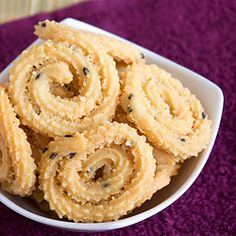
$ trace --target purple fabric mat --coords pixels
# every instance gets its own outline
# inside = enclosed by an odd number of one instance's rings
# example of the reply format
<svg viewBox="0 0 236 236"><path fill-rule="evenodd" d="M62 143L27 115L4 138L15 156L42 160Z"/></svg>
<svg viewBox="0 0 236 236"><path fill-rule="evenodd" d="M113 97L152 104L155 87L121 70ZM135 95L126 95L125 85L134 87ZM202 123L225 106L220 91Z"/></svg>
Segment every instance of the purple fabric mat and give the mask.
<svg viewBox="0 0 236 236"><path fill-rule="evenodd" d="M174 0L157 0L135 1L109 0L105 1L88 2L48 14L43 14L6 24L0 26L0 71L36 38L32 34L34 24L46 18L60 20L69 16L98 26L135 42L201 74L220 86L224 90L225 104L223 118L214 149L201 175L190 189L179 200L157 215L138 224L123 229L105 233L95 233L90 235L231 235L236 235L236 144L235 140L236 126L236 82L236 34L235 30L236 22L236 1L216 0ZM57 230L31 221L0 205L0 235L6 236L25 235L58 235L62 236L69 235L76 235L75 233ZM83 233L77 235L87 235Z"/></svg>

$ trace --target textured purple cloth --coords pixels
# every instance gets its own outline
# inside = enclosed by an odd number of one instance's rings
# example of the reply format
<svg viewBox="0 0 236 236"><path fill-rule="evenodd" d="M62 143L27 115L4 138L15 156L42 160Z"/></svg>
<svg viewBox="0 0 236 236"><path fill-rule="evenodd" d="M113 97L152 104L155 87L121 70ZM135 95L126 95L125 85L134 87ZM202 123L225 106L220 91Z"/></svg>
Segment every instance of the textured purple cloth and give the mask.
<svg viewBox="0 0 236 236"><path fill-rule="evenodd" d="M225 97L225 106L220 131L215 146L207 164L200 176L191 188L179 200L157 215L135 225L120 230L104 233L106 235L236 235L236 133L236 82L236 1L232 0L200 0L158 0L128 1L117 0L113 1L105 1L87 2L48 14L43 14L6 24L0 26L0 71L36 38L33 35L33 25L39 21L47 18L59 21L67 17L72 17L98 26L133 41L185 66L208 78L223 89ZM76 235L76 233L57 230L31 221L11 211L4 206L0 204L0 235L6 236L25 235ZM92 235L103 235L103 233L95 233ZM77 235L86 235L84 232Z"/></svg>

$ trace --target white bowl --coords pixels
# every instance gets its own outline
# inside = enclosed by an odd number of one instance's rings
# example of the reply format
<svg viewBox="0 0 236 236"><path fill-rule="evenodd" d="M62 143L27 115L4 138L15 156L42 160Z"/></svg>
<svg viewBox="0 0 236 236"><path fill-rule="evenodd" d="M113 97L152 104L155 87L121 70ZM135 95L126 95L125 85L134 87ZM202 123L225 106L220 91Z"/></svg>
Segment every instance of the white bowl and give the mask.
<svg viewBox="0 0 236 236"><path fill-rule="evenodd" d="M121 228L140 222L158 213L169 206L186 192L200 174L210 154L218 131L223 109L223 93L219 87L205 78L169 60L142 47L138 46L143 53L145 54L146 62L156 64L170 72L195 94L201 101L206 111L213 123L210 142L207 149L202 152L197 158L192 158L186 161L180 170L180 173L175 177L174 177L169 185L154 195L151 200L147 201L139 208L124 218L117 221L102 223L76 223L53 219L46 213L40 210L31 200L18 197L5 192L0 188L0 202L21 215L40 223L63 229L74 231L84 231L88 232L97 231L103 231ZM76 28L109 35L119 38L119 37L93 26L80 21L68 18L61 22ZM0 75L0 82L6 82L8 79L8 72L12 64L10 64ZM40 40L33 42L38 44Z"/></svg>

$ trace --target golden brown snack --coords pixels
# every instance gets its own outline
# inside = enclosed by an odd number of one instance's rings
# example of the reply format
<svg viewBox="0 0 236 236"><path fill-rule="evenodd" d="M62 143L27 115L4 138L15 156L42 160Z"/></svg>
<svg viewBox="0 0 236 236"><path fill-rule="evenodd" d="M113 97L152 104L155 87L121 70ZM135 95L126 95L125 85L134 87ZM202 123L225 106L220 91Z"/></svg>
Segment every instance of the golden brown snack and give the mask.
<svg viewBox="0 0 236 236"><path fill-rule="evenodd" d="M45 20L47 21L41 22L35 26L35 34L40 38L46 40L50 39L56 42L69 42L73 45L77 46L77 45L81 38L85 36L91 39L94 39L102 45L107 51L109 55L113 57L117 61L122 61L128 64L135 62L144 62L144 54L140 52L140 50L131 44L117 39L112 37L110 37L100 34L92 33L88 31L80 30L70 27L61 23L58 23L54 21ZM70 40L71 37L77 40Z"/></svg>
<svg viewBox="0 0 236 236"><path fill-rule="evenodd" d="M68 44L60 42L56 43L48 41L40 45L34 46L27 51L23 52L11 70L10 75L10 79L9 92L17 113L20 117L22 123L30 127L36 132L52 137L73 134L78 131L80 132L88 128L101 123L112 118L114 114L119 92L119 80L115 64L111 57L106 54L102 47L86 37L81 37L79 43L81 48L72 48ZM58 87L65 87L60 91L60 96ZM70 37L71 42L77 39ZM68 96L63 89L68 90Z"/></svg>
<svg viewBox="0 0 236 236"><path fill-rule="evenodd" d="M83 134L78 134L73 137L63 138L57 138L49 144L49 150L41 157L40 180L40 188L45 193L45 198L49 203L51 209L56 211L60 218L64 216L76 222L99 222L112 220L116 220L140 205L152 196L154 187L155 159L153 158L152 149L145 141L145 137L137 135L136 130L124 124L112 123L107 123L97 128L87 131Z"/></svg>
<svg viewBox="0 0 236 236"><path fill-rule="evenodd" d="M35 27L35 34L46 41L23 52L10 71L10 81L4 88L0 86L0 186L9 192L23 196L29 195L41 209L55 218L69 219L75 222L104 222L116 220L126 215L152 197L154 193L168 185L172 177L177 174L181 164L187 158L198 155L208 144L211 130L211 124L199 100L177 80L164 70L154 65L144 65L144 55L133 45L105 35L75 29L53 21L46 20Z"/></svg>
<svg viewBox="0 0 236 236"><path fill-rule="evenodd" d="M10 102L7 94L4 89L0 84L0 152L1 155L0 160L0 183L2 188L9 192L22 196L30 195L34 187L36 179L35 174L36 166L34 160L31 156L32 152L29 144L26 139L26 136L24 132L19 126L20 124L18 120Z"/></svg>
<svg viewBox="0 0 236 236"><path fill-rule="evenodd" d="M170 154L165 152L165 151L159 149L153 148L153 155L156 161L155 181L155 185L156 191L161 189L169 184L172 176L177 175L180 164L178 164L182 161L181 159ZM135 124L130 122L127 117L127 115L124 111L122 107L118 105L116 111L114 119L114 121L127 124L132 127L136 129ZM139 131L137 129L137 133L141 135Z"/></svg>
<svg viewBox="0 0 236 236"><path fill-rule="evenodd" d="M140 64L131 66L124 76L124 85L122 91L121 103L124 110L126 111L128 119L135 124L139 131L146 135L148 139L156 148L164 150L174 155L185 159L190 156L197 156L199 152L206 148L210 138L211 124L212 123L208 118L200 102L188 89L183 87L180 81L176 80L168 73L162 69L154 65L148 65Z"/></svg>

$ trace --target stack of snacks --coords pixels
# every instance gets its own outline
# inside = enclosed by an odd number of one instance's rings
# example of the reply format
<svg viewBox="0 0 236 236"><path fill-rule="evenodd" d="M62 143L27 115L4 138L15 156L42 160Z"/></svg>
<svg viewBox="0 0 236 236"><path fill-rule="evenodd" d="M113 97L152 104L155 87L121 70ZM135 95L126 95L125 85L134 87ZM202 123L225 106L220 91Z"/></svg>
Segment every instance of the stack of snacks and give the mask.
<svg viewBox="0 0 236 236"><path fill-rule="evenodd" d="M43 210L55 211L59 218L64 217L75 222L101 222L117 220L150 199L154 193L169 184L172 176L177 174L181 163L188 158L198 155L208 145L211 129L211 123L199 100L177 80L168 73L155 65L145 64L144 55L133 45L110 37L74 29L62 24L47 20L38 24L35 32L37 36L46 41L23 52L10 71L10 82L6 87L0 86L0 184L4 190L22 196L31 196Z"/></svg>

